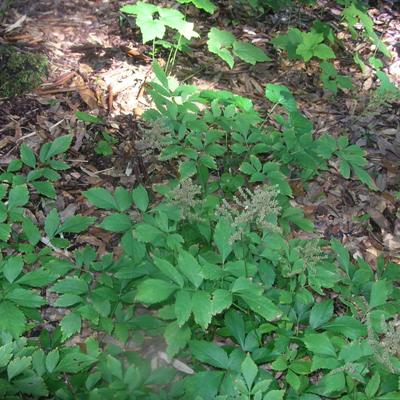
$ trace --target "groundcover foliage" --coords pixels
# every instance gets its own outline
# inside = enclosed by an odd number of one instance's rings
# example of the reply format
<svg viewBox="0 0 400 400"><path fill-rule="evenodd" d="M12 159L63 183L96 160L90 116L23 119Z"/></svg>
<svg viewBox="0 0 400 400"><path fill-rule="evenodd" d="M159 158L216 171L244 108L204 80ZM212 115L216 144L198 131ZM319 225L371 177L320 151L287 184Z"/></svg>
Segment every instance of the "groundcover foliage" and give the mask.
<svg viewBox="0 0 400 400"><path fill-rule="evenodd" d="M61 172L70 168L64 157L72 142L72 135L63 136L43 145L37 154L25 144L20 147L20 159L12 161L0 175L0 265L2 289L0 303L0 394L3 399L36 398L73 399L193 399L316 400L325 398L399 400L400 340L398 313L400 302L398 265L378 259L376 271L361 259L354 260L338 240L302 239L292 231L313 232L313 226L300 209L293 206L290 179L309 180L336 164L345 179L357 178L376 191L374 181L364 169L366 161L362 150L344 137L335 138L327 133L315 139L312 124L299 110L292 92L284 85L266 84L265 97L273 106L274 127L266 125L249 100L226 91L200 91L195 86L177 84L154 61L153 68L156 78L148 89L155 106L145 113L144 135L139 144L148 157L176 167L176 177L153 186L117 187L113 192L101 187L89 188L82 193L88 204L98 210L99 220L81 214L65 217L55 204ZM118 239L114 252L99 257L91 245L70 251L76 235L93 227L114 233ZM167 13L139 2L130 12L142 15L141 27L161 25L152 18L159 13L167 27L192 30L179 13ZM335 56L324 43L323 33L304 33L295 53L298 57L328 59ZM149 335L165 345L170 364L156 368L136 350ZM321 69L333 92L350 86L326 60ZM195 5L208 12L215 11L211 1L195 1ZM29 210L31 206L43 208L44 220L37 220ZM87 123L102 122L80 111L76 116ZM58 322L45 317L55 310L64 317ZM83 329L91 332L87 339L80 339ZM394 90L387 81L385 90Z"/></svg>

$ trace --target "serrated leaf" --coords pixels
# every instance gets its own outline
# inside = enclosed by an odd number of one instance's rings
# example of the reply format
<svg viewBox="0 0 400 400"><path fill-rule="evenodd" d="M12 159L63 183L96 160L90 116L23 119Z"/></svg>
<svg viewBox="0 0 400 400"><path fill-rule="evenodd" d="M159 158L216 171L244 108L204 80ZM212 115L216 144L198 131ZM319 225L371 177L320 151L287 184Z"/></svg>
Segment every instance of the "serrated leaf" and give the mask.
<svg viewBox="0 0 400 400"><path fill-rule="evenodd" d="M350 264L350 256L348 251L337 239L333 238L330 243L332 248L335 252L338 260L346 272L348 274L349 274Z"/></svg>
<svg viewBox="0 0 400 400"><path fill-rule="evenodd" d="M380 384L381 380L379 372L375 372L374 374L368 382L365 389L365 393L369 399L373 399L376 394L378 391Z"/></svg>
<svg viewBox="0 0 400 400"><path fill-rule="evenodd" d="M44 299L38 294L32 291L21 288L16 288L7 293L8 294L4 297L20 306L30 308L36 308L40 307L46 303Z"/></svg>
<svg viewBox="0 0 400 400"><path fill-rule="evenodd" d="M188 40L200 36L194 30L194 24L185 20L185 15L178 10L172 8L168 8L158 7L159 20L164 24L170 28L175 30L181 35Z"/></svg>
<svg viewBox="0 0 400 400"><path fill-rule="evenodd" d="M224 374L222 371L202 371L194 374L188 377L184 380L185 396L187 399L206 400L213 400L218 398L218 393Z"/></svg>
<svg viewBox="0 0 400 400"><path fill-rule="evenodd" d="M61 221L60 220L58 213L56 209L52 209L45 219L45 231L48 237L51 239L53 238L57 231Z"/></svg>
<svg viewBox="0 0 400 400"><path fill-rule="evenodd" d="M286 381L297 393L300 390L302 383L300 379L292 370L288 370L287 374L286 375Z"/></svg>
<svg viewBox="0 0 400 400"><path fill-rule="evenodd" d="M246 357L241 365L241 372L245 380L248 389L251 390L252 387L256 377L258 373L258 367L252 359L248 353Z"/></svg>
<svg viewBox="0 0 400 400"><path fill-rule="evenodd" d="M132 198L135 205L140 211L144 212L146 211L149 204L149 197L147 192L145 188L141 185L138 185L132 192Z"/></svg>
<svg viewBox="0 0 400 400"><path fill-rule="evenodd" d="M79 352L72 352L74 353L69 353L64 356L61 360L58 365L53 372L77 373L87 368L97 360L93 357Z"/></svg>
<svg viewBox="0 0 400 400"><path fill-rule="evenodd" d="M98 124L102 124L103 122L103 121L100 117L89 114L85 112L77 111L75 113L76 118L81 121L89 123Z"/></svg>
<svg viewBox="0 0 400 400"><path fill-rule="evenodd" d="M279 319L282 315L282 311L269 299L264 295L261 296L251 291L246 291L238 294L247 304L252 311L260 315L268 321L273 321Z"/></svg>
<svg viewBox="0 0 400 400"><path fill-rule="evenodd" d="M147 279L138 285L136 297L136 301L141 302L145 304L154 304L159 303L167 299L177 288L177 286L162 280L158 279Z"/></svg>
<svg viewBox="0 0 400 400"><path fill-rule="evenodd" d="M9 240L11 233L11 226L7 224L1 223L0 224L0 240L6 242Z"/></svg>
<svg viewBox="0 0 400 400"><path fill-rule="evenodd" d="M207 12L211 14L213 14L217 8L214 3L209 0L177 0L179 3L184 4L192 3L194 6Z"/></svg>
<svg viewBox="0 0 400 400"><path fill-rule="evenodd" d="M23 206L27 204L29 200L29 192L27 186L24 184L16 186L15 186L10 189L8 197L8 209L12 209L14 208Z"/></svg>
<svg viewBox="0 0 400 400"><path fill-rule="evenodd" d="M192 160L186 160L179 165L179 172L181 176L181 179L184 180L190 177L191 177L197 173L197 170L196 161Z"/></svg>
<svg viewBox="0 0 400 400"><path fill-rule="evenodd" d="M41 349L36 349L32 354L32 367L35 372L40 376L41 376L46 373L45 362L45 354L43 350Z"/></svg>
<svg viewBox="0 0 400 400"><path fill-rule="evenodd" d="M150 4L146 3L139 1L141 2L138 2L134 5L125 5L118 10L123 13L136 15L139 14L145 14L150 15L154 14L157 10L157 6Z"/></svg>
<svg viewBox="0 0 400 400"><path fill-rule="evenodd" d="M51 144L49 148L45 157L44 161L46 161L53 157L57 155L65 152L69 149L72 142L73 136L71 135L64 135L66 136L61 136L55 139Z"/></svg>
<svg viewBox="0 0 400 400"><path fill-rule="evenodd" d="M66 162L58 160L50 160L48 163L49 166L54 170L60 170L60 171L69 169L70 168L68 164ZM52 171L52 175L53 173L55 177L54 171ZM55 180L57 179L52 179L50 180ZM51 179L49 177L48 176L48 179Z"/></svg>
<svg viewBox="0 0 400 400"><path fill-rule="evenodd" d="M24 218L22 225L24 233L26 236L28 240L31 245L35 245L39 242L41 238L41 234L39 229L38 228L32 221L30 218Z"/></svg>
<svg viewBox="0 0 400 400"><path fill-rule="evenodd" d="M303 40L302 33L299 29L295 28L291 28L286 35L282 34L275 38L270 41L275 46L282 49L286 50L288 53L288 57L290 60L299 59L300 57L296 53L297 48L301 44Z"/></svg>
<svg viewBox="0 0 400 400"><path fill-rule="evenodd" d="M16 357L8 364L7 369L7 373L8 379L9 381L13 379L16 376L20 374L30 367L32 361L32 357Z"/></svg>
<svg viewBox="0 0 400 400"><path fill-rule="evenodd" d="M301 360L297 360L290 364L290 370L291 370L297 374L302 375L307 375L310 373L311 369L311 363L309 360L299 359Z"/></svg>
<svg viewBox="0 0 400 400"><path fill-rule="evenodd" d="M339 166L339 170L342 175L345 179L349 179L351 174L351 169L350 165L347 161L343 160L341 160Z"/></svg>
<svg viewBox="0 0 400 400"><path fill-rule="evenodd" d="M331 319L333 314L333 304L332 300L327 300L325 301L321 301L320 303L316 303L313 307L310 314L310 320L309 318L311 328L316 329L318 328Z"/></svg>
<svg viewBox="0 0 400 400"><path fill-rule="evenodd" d="M135 262L140 262L145 257L146 251L146 246L145 244L134 239L133 240L132 231L128 231L122 236L121 243L123 249L126 255L127 255L132 258Z"/></svg>
<svg viewBox="0 0 400 400"><path fill-rule="evenodd" d="M370 356L373 354L373 350L371 346L367 341L359 342L354 341L342 347L339 354L339 360L343 360L347 363L351 363L356 361L362 358Z"/></svg>
<svg viewBox="0 0 400 400"><path fill-rule="evenodd" d="M99 226L104 229L108 231L116 233L120 233L128 231L132 226L132 222L129 216L125 214L117 213L115 213L110 215L105 218L104 219Z"/></svg>
<svg viewBox="0 0 400 400"><path fill-rule="evenodd" d="M265 95L267 99L276 104L280 104L288 110L288 111L293 112L297 111L297 105L295 100L291 92L287 87L283 85L271 84L266 84Z"/></svg>
<svg viewBox="0 0 400 400"><path fill-rule="evenodd" d="M107 190L103 188L92 188L82 193L84 197L93 205L101 209L112 210L118 210L115 200L111 193Z"/></svg>
<svg viewBox="0 0 400 400"><path fill-rule="evenodd" d="M323 327L325 329L337 333L339 333L353 340L366 335L367 331L366 326L362 324L359 320L357 320L353 317L347 316L338 317L331 322L324 324Z"/></svg>
<svg viewBox="0 0 400 400"><path fill-rule="evenodd" d="M76 304L81 302L82 300L83 299L79 296L74 294L69 294L67 293L62 295L54 302L54 306L57 307L69 307Z"/></svg>
<svg viewBox="0 0 400 400"><path fill-rule="evenodd" d="M367 171L360 167L355 165L352 165L353 169L356 175L362 183L366 184L371 190L378 190L378 188L376 185L376 184L372 178L368 173Z"/></svg>
<svg viewBox="0 0 400 400"><path fill-rule="evenodd" d="M234 58L229 50L232 46L235 41L235 37L228 31L222 30L215 28L211 28L208 34L208 39L207 43L209 52L216 54L228 64L231 69L234 64Z"/></svg>
<svg viewBox="0 0 400 400"><path fill-rule="evenodd" d="M124 379L123 378L123 373L122 368L121 361L112 356L108 354L106 357L106 364L108 372L113 376L120 380Z"/></svg>
<svg viewBox="0 0 400 400"><path fill-rule="evenodd" d="M16 172L20 170L22 168L23 164L19 159L14 159L9 162L7 166L7 172L10 173Z"/></svg>
<svg viewBox="0 0 400 400"><path fill-rule="evenodd" d="M327 45L322 43L320 44L318 44L314 49L314 56L315 56L323 60L329 59L336 58L336 56L332 49Z"/></svg>
<svg viewBox="0 0 400 400"><path fill-rule="evenodd" d="M213 292L212 297L212 311L213 315L220 313L224 310L229 308L232 304L233 300L232 294L230 291L223 289L217 289Z"/></svg>
<svg viewBox="0 0 400 400"><path fill-rule="evenodd" d="M198 360L202 362L210 365L217 368L224 369L228 369L229 359L227 353L220 347L213 343L201 340L194 340L190 342L190 349L194 357Z"/></svg>
<svg viewBox="0 0 400 400"><path fill-rule="evenodd" d="M162 234L162 232L157 228L152 225L146 223L143 223L135 225L135 229L136 235L138 240L145 243L150 243Z"/></svg>
<svg viewBox="0 0 400 400"><path fill-rule="evenodd" d="M243 173L247 175L251 175L257 172L253 165L252 165L248 162L243 162L240 167L239 170Z"/></svg>
<svg viewBox="0 0 400 400"><path fill-rule="evenodd" d="M164 335L166 342L168 346L167 349L167 353L170 357L174 357L181 349L185 348L191 337L191 332L190 328L186 326L182 327L178 326L178 323L174 321L167 326L165 330Z"/></svg>
<svg viewBox="0 0 400 400"><path fill-rule="evenodd" d="M336 352L334 347L331 341L326 333L321 334L309 334L305 335L303 341L308 350L314 353L314 354L318 354L336 357Z"/></svg>
<svg viewBox="0 0 400 400"><path fill-rule="evenodd" d="M41 268L36 270L28 272L22 275L17 281L18 285L19 284L35 287L42 287L47 285L57 279L58 275L48 270Z"/></svg>
<svg viewBox="0 0 400 400"><path fill-rule="evenodd" d="M242 315L235 311L229 310L225 316L225 324L228 329L230 333L236 340L243 349L245 346L245 325L244 320Z"/></svg>
<svg viewBox="0 0 400 400"><path fill-rule="evenodd" d="M149 12L151 9L149 4L138 2L136 5L142 9L137 13L136 25L140 28L142 34L142 38L143 44L153 40L157 39L163 39L166 31L166 28L164 23L158 19L154 19L152 13ZM148 9L144 12L145 7ZM155 11L158 11L158 7L157 7Z"/></svg>
<svg viewBox="0 0 400 400"><path fill-rule="evenodd" d="M263 398L263 400L283 400L285 394L285 390L272 390L265 394L265 395Z"/></svg>
<svg viewBox="0 0 400 400"><path fill-rule="evenodd" d="M131 207L132 203L131 193L126 189L122 187L118 187L115 189L114 196L118 211L123 212L127 210Z"/></svg>
<svg viewBox="0 0 400 400"><path fill-rule="evenodd" d="M87 379L86 380L85 385L86 389L90 390L93 389L98 382L102 377L102 373L100 371L96 371L98 372L90 373ZM130 377L131 378L129 373L130 371L128 370L133 370L133 368L131 367L137 368L133 365L132 365L127 369L126 376L126 380L128 377L130 381Z"/></svg>
<svg viewBox="0 0 400 400"><path fill-rule="evenodd" d="M156 77L163 87L165 89L169 90L169 87L168 78L166 74L157 61L153 61L152 64L152 69Z"/></svg>
<svg viewBox="0 0 400 400"><path fill-rule="evenodd" d="M380 280L372 283L370 295L369 306L370 310L371 310L376 307L378 307L386 303L387 300L389 295L387 284L387 282L383 280Z"/></svg>
<svg viewBox="0 0 400 400"><path fill-rule="evenodd" d="M46 368L49 373L52 373L55 369L59 361L60 357L58 349L54 349L47 354L45 362Z"/></svg>
<svg viewBox="0 0 400 400"><path fill-rule="evenodd" d="M154 258L154 263L157 267L165 276L169 278L176 283L182 288L184 285L184 280L182 276L179 272L176 267L172 266L168 261L158 258Z"/></svg>
<svg viewBox="0 0 400 400"><path fill-rule="evenodd" d="M48 397L49 392L43 378L34 374L32 374L27 376L25 375L22 377L14 379L13 383L13 387L18 388L18 391L25 394L35 396L36 398L41 397Z"/></svg>
<svg viewBox="0 0 400 400"><path fill-rule="evenodd" d="M88 292L88 286L85 280L77 277L66 277L65 279L61 280L56 283L51 287L51 291L58 293L64 294L65 293L78 295L83 294Z"/></svg>
<svg viewBox="0 0 400 400"><path fill-rule="evenodd" d="M345 388L346 384L344 373L342 372L334 373L336 372L332 372L327 375L323 376L317 384L313 387L311 391L318 394L326 397L330 397L330 395L339 392Z"/></svg>
<svg viewBox="0 0 400 400"><path fill-rule="evenodd" d="M20 146L20 151L21 161L28 166L32 168L35 168L36 164L36 157L32 149L29 147L24 143Z"/></svg>
<svg viewBox="0 0 400 400"><path fill-rule="evenodd" d="M247 63L254 65L259 62L271 61L271 58L266 55L263 50L255 46L250 43L246 43L241 41L235 41L233 44L233 53L238 57Z"/></svg>
<svg viewBox="0 0 400 400"><path fill-rule="evenodd" d="M232 227L229 221L225 219L221 219L217 224L215 228L214 235L214 241L217 247L222 258L223 264L227 258L232 251L233 247L231 243L230 244L230 239L233 233Z"/></svg>
<svg viewBox="0 0 400 400"><path fill-rule="evenodd" d="M8 332L15 338L19 337L25 329L26 320L24 315L14 304L9 301L4 301L0 303L0 330L4 330L4 331Z"/></svg>
<svg viewBox="0 0 400 400"><path fill-rule="evenodd" d="M275 371L286 371L288 368L288 363L286 357L282 356L279 356L275 361L271 363L271 368Z"/></svg>
<svg viewBox="0 0 400 400"><path fill-rule="evenodd" d="M11 342L8 343L0 347L0 368L3 368L7 366L13 355L13 343Z"/></svg>
<svg viewBox="0 0 400 400"><path fill-rule="evenodd" d="M24 264L24 262L22 256L11 256L5 260L3 267L3 273L5 278L11 283L19 276L22 271Z"/></svg>
<svg viewBox="0 0 400 400"><path fill-rule="evenodd" d="M56 199L57 194L53 184L51 182L45 181L36 181L31 183L38 193L52 199Z"/></svg>
<svg viewBox="0 0 400 400"><path fill-rule="evenodd" d="M79 314L75 312L72 312L68 314L61 320L60 325L62 333L62 337L64 341L65 340L69 338L73 335L80 332L81 328L81 318Z"/></svg>
<svg viewBox="0 0 400 400"><path fill-rule="evenodd" d="M192 310L194 317L195 321L205 330L207 328L211 321L213 313L213 304L209 293L204 291L196 291L192 298Z"/></svg>
<svg viewBox="0 0 400 400"><path fill-rule="evenodd" d="M175 304L174 309L177 321L179 327L183 326L188 320L192 312L192 297L190 292L186 290L179 290L176 294Z"/></svg>
<svg viewBox="0 0 400 400"><path fill-rule="evenodd" d="M198 262L194 256L190 253L182 249L180 249L178 257L178 264L179 268L189 281L197 288L202 284L203 278L201 272L201 268Z"/></svg>
<svg viewBox="0 0 400 400"><path fill-rule="evenodd" d="M59 228L57 232L60 233L79 233L86 230L88 227L94 223L95 219L94 217L90 217L78 215L74 215L74 216L67 217L65 220Z"/></svg>

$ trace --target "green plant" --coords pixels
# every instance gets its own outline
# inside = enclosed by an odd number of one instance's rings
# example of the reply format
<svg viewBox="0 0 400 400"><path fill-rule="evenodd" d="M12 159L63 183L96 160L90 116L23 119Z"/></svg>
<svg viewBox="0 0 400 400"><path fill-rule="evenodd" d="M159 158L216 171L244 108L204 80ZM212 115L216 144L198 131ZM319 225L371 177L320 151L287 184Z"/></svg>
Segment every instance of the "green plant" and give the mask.
<svg viewBox="0 0 400 400"><path fill-rule="evenodd" d="M95 146L95 150L96 154L104 156L109 156L113 154L113 145L117 144L118 140L106 131L99 131L101 132L96 132L96 136L102 137L102 139L98 141ZM78 111L74 114L78 120L88 124L104 125L104 121L100 117L96 116L90 114L85 112Z"/></svg>
<svg viewBox="0 0 400 400"><path fill-rule="evenodd" d="M0 75L0 97L9 97L21 95L34 89L40 85L47 71L47 58L40 54L36 54L22 51L10 45L0 44L0 60L2 67Z"/></svg>
<svg viewBox="0 0 400 400"><path fill-rule="evenodd" d="M176 55L178 50L182 49L182 38L189 40L199 35L194 31L194 27L193 23L187 22L184 15L180 11L173 9L168 9L139 1L134 5L125 5L120 10L122 13L136 16L136 23L142 34L143 43L153 42L153 50L152 55L154 60L155 52L155 46L158 44L171 48L170 56L168 57L167 70L174 66ZM176 44L166 43L163 39L166 33L166 28L169 28L179 33Z"/></svg>
<svg viewBox="0 0 400 400"><path fill-rule="evenodd" d="M360 4L361 2L352 1L344 2L346 6L343 10L343 17L347 23L349 29L351 33L354 38L358 36L356 28L357 24L361 24L364 29L365 35L376 47L380 51L387 57L391 57L390 52L374 31L374 23L372 19L368 14L364 7Z"/></svg>
<svg viewBox="0 0 400 400"><path fill-rule="evenodd" d="M382 69L384 65L381 60L373 56L370 56L368 61L379 81L379 86L372 91L367 105L364 109L362 115L375 115L381 112L383 108L387 107L400 99L400 89L392 82L388 76ZM361 70L365 72L367 68L366 64L357 53L354 58L356 63L360 66Z"/></svg>
<svg viewBox="0 0 400 400"><path fill-rule="evenodd" d="M112 136L112 135L105 131L100 132L100 134L103 138L103 139L97 142L95 149L96 154L102 155L105 156L109 156L113 154L113 145L117 144L118 140Z"/></svg>
<svg viewBox="0 0 400 400"><path fill-rule="evenodd" d="M217 8L213 2L209 0L177 0L178 2L182 4L186 4L190 3L194 5L196 8L201 9L211 14L215 12Z"/></svg>
<svg viewBox="0 0 400 400"><path fill-rule="evenodd" d="M338 89L353 89L354 87L351 81L351 79L343 75L338 74L336 69L333 64L325 61L321 63L321 82L323 83L323 87L327 90L331 91L336 96Z"/></svg>
<svg viewBox="0 0 400 400"><path fill-rule="evenodd" d="M178 398L232 399L236 397L269 399L298 397L304 399L318 399L324 397L397 398L397 383L392 369L399 362L393 352L392 325L382 325L378 320L383 317L387 321L392 320L399 300L398 293L393 291L393 281L398 274L393 265L381 263L376 275L362 259L352 263L348 251L335 239L330 243L289 238L287 218L299 214L281 196L289 197L291 193L285 174L280 169L281 154L262 164L263 151L255 155L251 150L258 142L236 149L243 161L239 171L237 163L232 164L231 170L252 174L247 186L233 191L229 185L213 185L212 176L218 175L218 158L231 152L230 142L237 128L244 133L257 123L251 104L239 97L224 93L197 92L191 87L171 87L165 74L154 64L158 82L152 83L152 94L158 109L147 112L146 118L160 123L167 135L165 145L159 150L162 161L181 159L180 178L154 187L161 200L152 206L152 196L141 186L124 195L128 200L122 209L117 199L117 191L113 194L102 189L90 189L85 195L92 204L110 212L99 225L103 228L122 235L121 240L126 256L139 257L138 282L135 292L135 301L151 308L160 322L170 358L182 353L193 362L195 373L171 386L171 396ZM194 140L202 132L217 132L211 137L225 143L225 151L220 153L208 167L209 179L201 170L206 166L199 159L208 146ZM335 147L329 154L337 153L344 160L359 153L342 139L325 138L317 139L319 152L332 143ZM383 329L388 330L386 344L390 366L378 356L376 336ZM295 107L287 90L274 88L276 101ZM344 311L341 316L334 315L334 302L326 295L331 291L337 294ZM212 341L216 336L230 338L230 342L220 347ZM202 112L196 105L201 103L208 105ZM199 152L198 158L194 157L191 146ZM128 205L134 205L136 212L129 212ZM314 293L325 298L316 302ZM278 383L274 373L282 375ZM263 364L269 365L268 370L259 367ZM367 315L374 322L366 323ZM350 160L357 166L358 158ZM381 385L383 375L386 383ZM300 227L310 228L304 223Z"/></svg>
<svg viewBox="0 0 400 400"><path fill-rule="evenodd" d="M179 83L153 62L154 80L147 85L154 107L145 112L134 148L169 174L151 176L154 182L125 187L110 180L68 196L59 196L61 188L65 193L63 174L70 174L66 156L74 138L72 134L60 136L36 149L22 143L19 156L0 169L0 395L1 399L99 399L294 400L316 400L340 398L346 400L399 400L399 341L400 271L397 264L379 256L374 267L355 257L336 239L327 240L320 238L300 207L294 207L292 182L300 180L306 189L309 181L322 172L335 167L347 180L353 175L374 190L375 184L365 169L368 164L362 149L341 135L314 135L312 122L303 115L291 91L285 85L266 84L265 97L271 104L266 120L261 117L250 100L227 91L205 90ZM292 30L281 40L293 57L304 60L330 53L321 44L337 42L330 27L317 21L309 33ZM181 14L167 13L149 3L137 3L133 11L143 28L159 39L155 30L185 23ZM369 59L381 84L375 91L383 100L399 95L376 58ZM321 62L323 84L333 92L349 84L328 61ZM225 44L214 44L230 63L240 43L224 32ZM103 119L78 110L75 117L83 123L104 126ZM106 238L99 249L85 243L91 234ZM214 10L211 1L193 0L192 4L210 13ZM110 146L112 137L103 132L104 141ZM110 147L99 146L97 150L109 153ZM283 5L268 0L269 7ZM174 51L185 45L182 38ZM249 47L252 61L257 59Z"/></svg>
<svg viewBox="0 0 400 400"><path fill-rule="evenodd" d="M216 54L228 64L231 69L234 64L234 55L246 62L253 65L259 62L263 62L271 60L261 49L249 43L239 41L228 31L215 28L211 28L208 34L208 39L207 43L209 51Z"/></svg>
<svg viewBox="0 0 400 400"><path fill-rule="evenodd" d="M331 47L324 43L325 38L324 33L320 33L315 29L313 29L309 32L303 32L296 28L291 28L286 35L281 34L271 42L277 47L287 51L289 59L303 59L306 63L314 57L323 60L332 59L336 57Z"/></svg>

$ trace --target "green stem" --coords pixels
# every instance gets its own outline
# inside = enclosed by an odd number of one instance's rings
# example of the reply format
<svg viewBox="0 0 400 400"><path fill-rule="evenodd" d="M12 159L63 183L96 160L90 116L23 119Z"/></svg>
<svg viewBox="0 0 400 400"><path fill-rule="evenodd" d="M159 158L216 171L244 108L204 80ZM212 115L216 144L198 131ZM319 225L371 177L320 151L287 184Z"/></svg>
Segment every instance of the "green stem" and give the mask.
<svg viewBox="0 0 400 400"><path fill-rule="evenodd" d="M170 67L170 64L173 51L173 48L171 48L169 53L165 68L165 72L168 76L168 71Z"/></svg>
<svg viewBox="0 0 400 400"><path fill-rule="evenodd" d="M178 49L181 43L182 35L180 35L178 40L177 44L174 49L172 58L170 68L171 69L170 74L172 71L172 67L174 66Z"/></svg>
<svg viewBox="0 0 400 400"><path fill-rule="evenodd" d="M153 39L152 48L152 60L154 63L155 57L155 39Z"/></svg>

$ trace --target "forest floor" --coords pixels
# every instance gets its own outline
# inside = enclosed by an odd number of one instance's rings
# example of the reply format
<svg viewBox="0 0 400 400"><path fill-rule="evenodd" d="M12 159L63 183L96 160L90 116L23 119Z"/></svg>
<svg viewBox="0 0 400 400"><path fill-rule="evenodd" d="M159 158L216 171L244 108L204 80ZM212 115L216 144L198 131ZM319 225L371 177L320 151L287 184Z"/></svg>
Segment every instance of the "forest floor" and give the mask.
<svg viewBox="0 0 400 400"><path fill-rule="evenodd" d="M227 0L216 14L206 18L193 9L189 17L201 35L189 55L179 55L173 73L177 78L204 88L224 89L251 99L259 112L267 118L269 105L264 96L264 88L267 83L285 84L293 92L301 111L313 122L315 135L328 132L336 136L345 135L365 150L369 163L367 170L373 176L379 191L372 191L357 180L344 180L334 166L305 187L298 181L291 182L295 202L315 224L317 230L323 238L336 237L342 241L355 257L363 257L373 266L379 253L397 262L400 258L400 217L398 210L400 203L400 103L371 108L371 90L378 85L369 70L363 74L353 62L354 51L358 51L365 59L374 54L367 42L361 41L355 46L344 33L338 68L340 73L351 77L357 90L332 97L321 88L316 64L289 61L274 50L269 41L280 32L285 32L290 25L308 30L313 20L318 18L336 27L342 25L333 2L323 1L317 11L291 10L249 18L245 10L229 8ZM119 185L130 187L141 181L147 187L166 178L171 171L138 153L134 145L140 134L140 116L151 104L145 90L147 82L152 79L150 47L141 44L140 32L120 24L118 9L126 2L110 0L73 0L65 1L47 0L25 1L16 0L0 25L1 42L43 53L49 58L49 76L39 89L26 95L9 99L0 99L0 169L19 156L19 145L24 142L36 150L43 143L63 134L74 133L75 139L68 161L72 168L64 173L58 185L57 207L63 217L77 213L90 216L93 211L80 192L95 185L112 189ZM232 70L207 51L204 38L211 25L229 29L239 38L251 41L266 50L272 61L255 65L237 63ZM381 1L377 7L369 9L378 34L395 56L383 69L394 82L400 84L400 11L395 2ZM74 248L88 243L95 246L100 254L108 251L113 238L111 233L92 227L89 232L78 236ZM96 143L103 139L101 131L107 131L114 142L111 155L104 156L95 152ZM102 117L105 125L88 125L76 118L75 111L86 111ZM44 219L40 207L32 211L38 219ZM158 56L161 60L166 55L162 52Z"/></svg>

